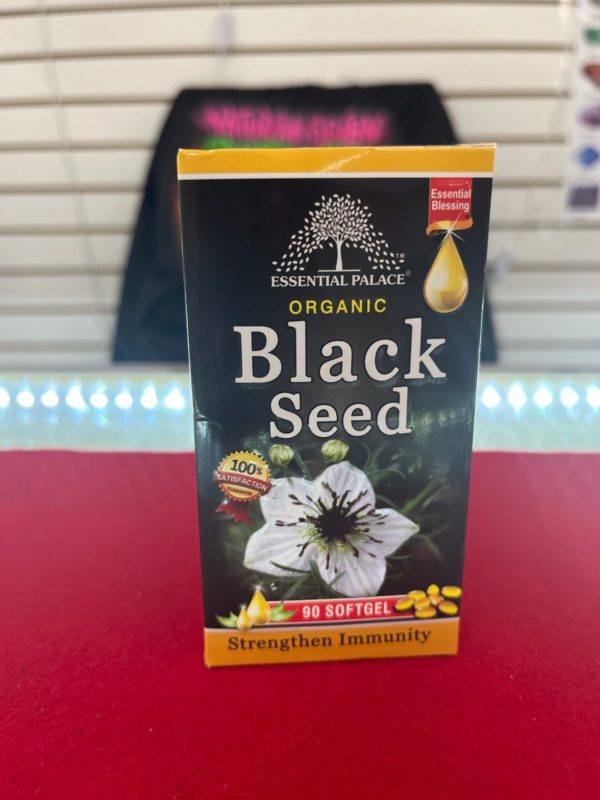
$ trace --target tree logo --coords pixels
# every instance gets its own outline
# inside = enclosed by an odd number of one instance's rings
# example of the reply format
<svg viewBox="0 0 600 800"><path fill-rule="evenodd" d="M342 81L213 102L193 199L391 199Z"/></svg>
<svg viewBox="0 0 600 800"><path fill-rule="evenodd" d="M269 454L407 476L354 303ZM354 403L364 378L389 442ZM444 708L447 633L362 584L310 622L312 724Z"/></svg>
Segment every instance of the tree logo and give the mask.
<svg viewBox="0 0 600 800"><path fill-rule="evenodd" d="M404 255L391 251L381 231L377 231L371 221L372 212L361 200L352 198L350 194L335 194L327 197L323 194L305 218L303 226L291 236L287 250L279 261L272 262L278 272L291 272L304 271L311 255L316 251L324 251L327 244L336 254L335 266L330 266L324 261L318 272L358 272L361 270L345 268L343 261L343 248L353 248L363 250L373 270L399 270L404 260Z"/></svg>

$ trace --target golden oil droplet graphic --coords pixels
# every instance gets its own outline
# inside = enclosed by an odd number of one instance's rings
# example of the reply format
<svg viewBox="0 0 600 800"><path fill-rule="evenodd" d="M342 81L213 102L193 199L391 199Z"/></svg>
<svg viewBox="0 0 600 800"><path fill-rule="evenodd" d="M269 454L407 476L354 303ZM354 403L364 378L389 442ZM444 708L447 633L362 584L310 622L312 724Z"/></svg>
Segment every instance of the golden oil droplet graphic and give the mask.
<svg viewBox="0 0 600 800"><path fill-rule="evenodd" d="M270 620L271 614L271 610L261 590L257 588L248 606L247 612L252 624L258 626L267 624Z"/></svg>
<svg viewBox="0 0 600 800"><path fill-rule="evenodd" d="M238 630L243 631L248 630L252 628L252 622L245 606L243 606L237 618L237 626Z"/></svg>
<svg viewBox="0 0 600 800"><path fill-rule="evenodd" d="M425 300L431 309L439 313L448 313L459 309L463 304L467 296L469 287L468 278L453 238L452 234L447 234L442 242L435 259L425 279L423 291Z"/></svg>

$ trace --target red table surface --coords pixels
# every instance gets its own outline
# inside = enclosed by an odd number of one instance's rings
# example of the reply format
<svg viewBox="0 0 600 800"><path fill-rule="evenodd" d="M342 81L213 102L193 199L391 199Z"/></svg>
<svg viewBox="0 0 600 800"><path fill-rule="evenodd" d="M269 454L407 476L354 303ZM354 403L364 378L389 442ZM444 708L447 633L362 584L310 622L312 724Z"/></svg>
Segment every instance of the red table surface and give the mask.
<svg viewBox="0 0 600 800"><path fill-rule="evenodd" d="M80 799L277 798L436 798L570 798L597 795L600 778L600 508L599 499L600 455L478 454L474 458L460 655L454 657L218 669L209 671L202 664L202 628L194 472L192 455L37 453L2 453L0 463L2 531L1 716L0 797Z"/></svg>

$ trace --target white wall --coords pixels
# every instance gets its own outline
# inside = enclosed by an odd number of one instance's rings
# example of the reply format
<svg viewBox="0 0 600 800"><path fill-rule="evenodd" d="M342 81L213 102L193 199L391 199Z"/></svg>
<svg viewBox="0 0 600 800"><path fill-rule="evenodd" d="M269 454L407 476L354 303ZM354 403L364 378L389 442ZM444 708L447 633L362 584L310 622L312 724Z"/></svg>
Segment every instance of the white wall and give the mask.
<svg viewBox="0 0 600 800"><path fill-rule="evenodd" d="M315 82L330 84L431 80L438 85L462 141L496 140L500 143L491 235L491 257L510 255L511 271L490 281L504 366L514 368L598 368L600 364L600 229L566 226L561 221L561 179L565 166L570 72L571 2L485 2L297 2L270 0L231 3L234 23L233 52L225 59L215 55L214 29L219 3L154 0L4 0L0 5L0 368L107 363L123 264L152 147L172 97L181 87L221 85L260 86Z"/></svg>

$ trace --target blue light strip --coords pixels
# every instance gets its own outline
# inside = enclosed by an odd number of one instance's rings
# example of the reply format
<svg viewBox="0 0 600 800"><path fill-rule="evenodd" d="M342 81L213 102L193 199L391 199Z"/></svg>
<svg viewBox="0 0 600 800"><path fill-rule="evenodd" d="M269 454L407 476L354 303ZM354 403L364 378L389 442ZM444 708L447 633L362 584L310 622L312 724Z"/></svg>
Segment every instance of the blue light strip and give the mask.
<svg viewBox="0 0 600 800"><path fill-rule="evenodd" d="M0 412L14 405L25 411L41 406L49 411L65 406L76 412L104 411L108 409L127 411L139 407L150 412L165 410L180 412L191 404L189 387L183 383L172 385L166 393L150 382L140 390L124 384L114 387L108 387L104 384L83 386L80 382L70 382L63 385L52 383L33 386L31 382L24 382L18 386L0 385ZM529 403L542 410L557 403L570 410L581 403L586 404L594 411L600 410L600 388L599 384L583 385L569 383L558 388L543 383L529 394L520 382L514 382L506 389L500 389L496 383L484 381L478 392L477 399L477 409L511 408L517 414Z"/></svg>
<svg viewBox="0 0 600 800"><path fill-rule="evenodd" d="M567 383L559 382L558 386L553 381L549 380L540 384L529 391L518 381L512 383L505 389L501 389L493 383L484 381L478 392L477 399L477 410L487 410L510 407L517 414L528 404L532 403L537 409L543 410L554 405L558 405L570 410L581 404L589 406L595 412L600 408L600 388L599 384L582 385L572 381Z"/></svg>
<svg viewBox="0 0 600 800"><path fill-rule="evenodd" d="M84 386L79 382L71 382L61 386L55 382L34 387L30 381L17 386L0 385L0 412L14 406L23 411L32 411L41 407L51 411L67 408L80 413L111 410L128 411L138 406L143 409L150 412L166 410L173 412L181 412L191 404L189 388L183 384L173 386L166 392L159 393L157 386L149 383L140 391L127 385L120 385L117 389L104 386Z"/></svg>
<svg viewBox="0 0 600 800"><path fill-rule="evenodd" d="M80 449L127 449L188 450L193 447L192 404L189 382L185 373L107 373L74 376L66 374L57 376L11 375L0 376L0 449L59 447L74 447ZM480 376L476 408L475 447L481 449L600 450L600 383L594 375L564 376L506 375L484 372Z"/></svg>

